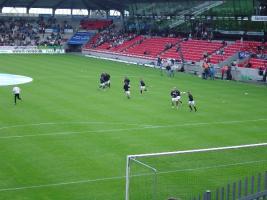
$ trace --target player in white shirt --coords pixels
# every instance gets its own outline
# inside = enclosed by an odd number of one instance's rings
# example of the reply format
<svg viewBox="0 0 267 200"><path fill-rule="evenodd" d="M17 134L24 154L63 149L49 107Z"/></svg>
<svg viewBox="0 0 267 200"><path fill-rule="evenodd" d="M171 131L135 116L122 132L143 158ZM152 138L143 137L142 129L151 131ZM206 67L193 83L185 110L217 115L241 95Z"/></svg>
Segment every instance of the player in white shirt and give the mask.
<svg viewBox="0 0 267 200"><path fill-rule="evenodd" d="M20 96L21 90L18 86L14 86L16 87L13 87L12 91L14 95L14 102L16 106L17 100L17 99L22 100Z"/></svg>

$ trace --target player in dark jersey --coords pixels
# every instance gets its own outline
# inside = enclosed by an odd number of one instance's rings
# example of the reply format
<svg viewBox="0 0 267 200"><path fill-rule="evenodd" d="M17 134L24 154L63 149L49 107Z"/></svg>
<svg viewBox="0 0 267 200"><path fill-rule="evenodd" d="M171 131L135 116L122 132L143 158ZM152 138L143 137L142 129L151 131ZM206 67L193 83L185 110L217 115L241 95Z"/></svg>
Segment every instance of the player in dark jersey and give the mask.
<svg viewBox="0 0 267 200"><path fill-rule="evenodd" d="M146 92L146 86L144 81L142 80L144 79L140 79L140 91L141 95L145 90Z"/></svg>
<svg viewBox="0 0 267 200"><path fill-rule="evenodd" d="M111 88L110 87L110 75L109 74L104 72L105 73L101 73L100 78L100 84L99 88L105 89L107 87Z"/></svg>
<svg viewBox="0 0 267 200"><path fill-rule="evenodd" d="M125 82L123 88L127 98L130 99L130 84L126 83Z"/></svg>
<svg viewBox="0 0 267 200"><path fill-rule="evenodd" d="M105 83L105 87L109 87L110 89L110 75L107 73L105 73L104 76Z"/></svg>
<svg viewBox="0 0 267 200"><path fill-rule="evenodd" d="M127 77L125 77L124 80L124 84L128 84L129 86L130 82L130 79Z"/></svg>
<svg viewBox="0 0 267 200"><path fill-rule="evenodd" d="M174 87L170 94L171 96L172 107L173 109L175 105L178 110L179 103L182 103L181 99L180 101L181 97L181 94L179 90L175 87Z"/></svg>
<svg viewBox="0 0 267 200"><path fill-rule="evenodd" d="M188 97L189 101L188 102L190 110L190 112L193 111L193 107L196 113L197 109L198 108L196 108L194 99L192 94L190 93L192 92L188 92Z"/></svg>
<svg viewBox="0 0 267 200"><path fill-rule="evenodd" d="M104 89L105 87L105 73L101 73L100 78L100 83L99 88L100 88Z"/></svg>

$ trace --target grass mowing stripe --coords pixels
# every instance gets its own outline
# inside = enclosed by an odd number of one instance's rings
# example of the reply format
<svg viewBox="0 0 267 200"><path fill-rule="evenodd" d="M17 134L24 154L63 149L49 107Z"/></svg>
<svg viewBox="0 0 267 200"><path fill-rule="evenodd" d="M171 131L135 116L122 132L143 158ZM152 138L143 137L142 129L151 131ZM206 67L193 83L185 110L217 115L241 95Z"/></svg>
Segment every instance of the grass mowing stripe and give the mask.
<svg viewBox="0 0 267 200"><path fill-rule="evenodd" d="M118 132L127 131L140 130L149 129L168 128L178 127L193 126L211 125L222 124L234 124L250 122L265 121L267 121L267 119L256 119L252 120L241 120L229 121L209 122L188 123L183 124L171 125L145 125L144 127L134 128L111 129L107 129L90 131L80 131L64 132L60 132L41 134L36 134L22 135L6 136L0 137L0 139L9 139L16 138L35 137L47 136L66 135L78 134L87 133L99 133Z"/></svg>
<svg viewBox="0 0 267 200"><path fill-rule="evenodd" d="M109 177L93 179L81 180L76 181L64 182L55 183L39 185L29 186L18 187L10 188L6 188L0 189L0 192L11 191L40 188L49 187L63 186L65 185L80 184L93 182L106 181L111 180L122 179L126 177L124 176L118 176L114 177ZM213 169L226 167L242 165L253 164L257 163L266 162L267 160L259 160L255 161L249 161L236 163L219 165L203 167L193 168L182 169L176 170L164 171L160 171L156 174L166 174L178 172L193 171L209 169ZM142 174L133 175L134 177L150 175L154 173L140 173Z"/></svg>
<svg viewBox="0 0 267 200"><path fill-rule="evenodd" d="M117 125L121 124L126 125L141 126L145 126L147 125L134 124L124 123L120 122L122 123L112 122L45 122L41 123L27 124L14 125L2 127L0 127L0 130L13 128L24 127L35 126L52 125L62 125L79 124L103 124L108 125L108 124L112 125L117 124ZM147 126L149 126L148 124Z"/></svg>

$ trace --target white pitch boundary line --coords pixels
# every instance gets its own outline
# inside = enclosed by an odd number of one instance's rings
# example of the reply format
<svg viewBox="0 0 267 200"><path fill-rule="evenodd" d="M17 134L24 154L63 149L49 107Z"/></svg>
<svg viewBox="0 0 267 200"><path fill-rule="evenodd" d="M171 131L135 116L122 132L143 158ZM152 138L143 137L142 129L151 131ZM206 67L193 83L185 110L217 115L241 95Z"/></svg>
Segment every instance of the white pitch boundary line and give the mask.
<svg viewBox="0 0 267 200"><path fill-rule="evenodd" d="M26 186L20 187L16 187L6 188L0 189L0 192L14 191L30 189L34 189L52 187L57 187L67 185L80 184L91 183L96 182L114 180L123 179L126 177L124 176L116 176L114 177L109 177L93 179L81 180L77 181L63 182L47 184L38 185ZM158 172L157 174L165 174L179 172L193 171L209 169L213 169L225 167L234 166L251 164L256 163L266 162L267 160L258 160L256 161L251 161L243 162L228 164L219 165L203 167L195 168L181 169L177 170L163 171ZM133 177L146 176L151 175L151 173L145 173L141 174L133 175Z"/></svg>
<svg viewBox="0 0 267 200"><path fill-rule="evenodd" d="M91 133L99 133L118 132L127 131L142 130L149 129L168 128L180 127L193 126L213 125L226 124L233 124L250 122L267 121L267 119L255 119L253 120L243 120L227 121L209 122L189 123L180 124L172 125L143 125L143 127L131 128L111 129L106 129L91 131L81 131L63 132L59 132L40 134L33 134L23 135L5 136L1 136L0 139L9 139L16 138L35 137L47 136L66 135L76 134Z"/></svg>

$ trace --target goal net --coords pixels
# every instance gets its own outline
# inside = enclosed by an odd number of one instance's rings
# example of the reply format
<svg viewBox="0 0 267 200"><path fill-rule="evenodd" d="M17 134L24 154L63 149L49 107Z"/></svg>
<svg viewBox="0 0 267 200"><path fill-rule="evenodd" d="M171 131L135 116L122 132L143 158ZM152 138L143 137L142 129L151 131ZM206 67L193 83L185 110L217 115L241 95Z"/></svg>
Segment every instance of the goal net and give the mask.
<svg viewBox="0 0 267 200"><path fill-rule="evenodd" d="M149 154L131 155L127 156L126 177L126 200L167 200L172 198L182 200L191 200L198 196L206 190L214 191L219 187L259 173L267 171L267 143L263 143L259 144L255 144L235 146L181 151Z"/></svg>

